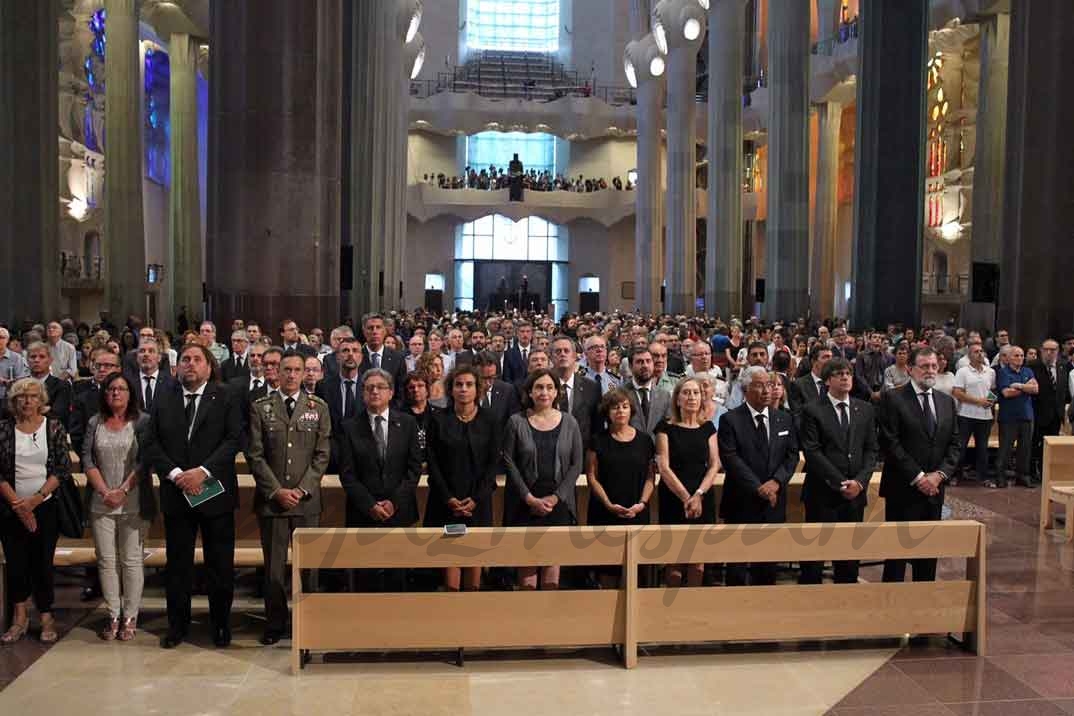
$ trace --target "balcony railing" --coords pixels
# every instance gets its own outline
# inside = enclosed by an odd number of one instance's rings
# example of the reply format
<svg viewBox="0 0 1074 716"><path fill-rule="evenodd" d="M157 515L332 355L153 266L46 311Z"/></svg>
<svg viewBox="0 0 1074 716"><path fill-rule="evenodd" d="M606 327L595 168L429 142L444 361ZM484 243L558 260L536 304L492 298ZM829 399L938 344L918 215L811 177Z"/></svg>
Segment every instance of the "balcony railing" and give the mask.
<svg viewBox="0 0 1074 716"><path fill-rule="evenodd" d="M945 296L962 297L969 294L969 273L949 274L923 273L922 278L922 294L932 296Z"/></svg>
<svg viewBox="0 0 1074 716"><path fill-rule="evenodd" d="M849 22L840 24L836 35L817 42L812 46L812 54L817 55L829 56L834 54L836 46L849 42L852 39L858 38L859 32L859 23L858 18L854 18Z"/></svg>
<svg viewBox="0 0 1074 716"><path fill-rule="evenodd" d="M102 270L103 266L103 259L99 256L82 256L70 253L61 252L60 259L60 268L61 284L63 289L85 291L98 291L103 290Z"/></svg>

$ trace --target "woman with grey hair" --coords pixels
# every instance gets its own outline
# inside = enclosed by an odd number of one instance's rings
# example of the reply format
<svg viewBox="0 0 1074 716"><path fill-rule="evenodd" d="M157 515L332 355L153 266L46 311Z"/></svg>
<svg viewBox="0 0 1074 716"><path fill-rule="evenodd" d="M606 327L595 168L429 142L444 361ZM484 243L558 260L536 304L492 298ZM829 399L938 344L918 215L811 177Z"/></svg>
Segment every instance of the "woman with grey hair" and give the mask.
<svg viewBox="0 0 1074 716"><path fill-rule="evenodd" d="M7 396L11 417L0 422L0 506L0 538L6 562L7 589L14 606L12 625L0 638L0 644L10 644L18 641L27 633L31 597L39 613L41 621L40 640L46 643L56 642L58 636L52 610L54 597L53 580L53 559L59 534L58 500L52 497L63 481L71 479L67 435L59 420L46 418L48 407L47 394L42 384L31 378L22 378L12 385Z"/></svg>

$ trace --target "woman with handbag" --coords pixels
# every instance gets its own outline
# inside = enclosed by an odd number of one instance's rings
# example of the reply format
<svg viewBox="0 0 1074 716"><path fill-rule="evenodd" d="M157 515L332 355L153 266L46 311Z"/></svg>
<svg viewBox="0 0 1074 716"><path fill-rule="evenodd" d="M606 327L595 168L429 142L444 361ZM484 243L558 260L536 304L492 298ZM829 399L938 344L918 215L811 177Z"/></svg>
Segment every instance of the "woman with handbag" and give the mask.
<svg viewBox="0 0 1074 716"><path fill-rule="evenodd" d="M43 385L31 377L16 381L8 392L9 411L14 417L0 421L0 507L0 537L7 565L7 587L15 607L11 627L0 638L0 643L9 644L19 641L27 632L29 624L29 606L31 597L41 618L40 640L46 643L56 642L58 636L52 610L54 597L53 578L53 559L59 532L60 499L53 494L71 479L67 436L59 420L46 418L48 407L47 393Z"/></svg>
<svg viewBox="0 0 1074 716"><path fill-rule="evenodd" d="M124 374L113 374L104 383L100 392L99 413L88 420L81 459L92 494L90 521L95 541L102 592L110 614L110 621L99 634L101 639L129 641L134 638L144 583L143 554L144 534L156 511L149 474L139 460L139 447L145 443L145 430L150 416L138 410L137 397L132 394L131 386ZM122 571L122 598L121 591L120 567Z"/></svg>

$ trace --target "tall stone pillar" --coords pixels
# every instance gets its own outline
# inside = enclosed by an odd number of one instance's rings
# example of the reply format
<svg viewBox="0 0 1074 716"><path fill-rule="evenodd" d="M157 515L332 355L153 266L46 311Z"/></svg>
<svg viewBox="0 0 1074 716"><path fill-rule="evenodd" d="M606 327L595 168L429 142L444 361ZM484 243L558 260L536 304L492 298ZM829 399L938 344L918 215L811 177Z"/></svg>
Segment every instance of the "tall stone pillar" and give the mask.
<svg viewBox="0 0 1074 716"><path fill-rule="evenodd" d="M339 319L340 257L341 3L337 0L312 0L298 4L287 0L230 0L212 4L210 185L206 264L211 316L221 326L238 317L259 320L268 333L275 333L282 318L293 318L302 326L330 326Z"/></svg>
<svg viewBox="0 0 1074 716"><path fill-rule="evenodd" d="M637 96L636 113L638 130L636 164L638 178L636 188L634 277L635 281L635 306L644 313L660 311L661 242L663 233L664 189L661 168L661 138L660 131L662 123L664 87L660 78L652 77L646 68L638 67L637 72ZM636 41L648 36L650 31L651 5L648 0L631 0L630 32ZM645 42L655 44L651 37Z"/></svg>
<svg viewBox="0 0 1074 716"><path fill-rule="evenodd" d="M1003 242L1003 206L1006 141L1008 77L1008 63L1010 52L1010 15L1000 14L980 20L980 72L973 182L971 262L999 265ZM962 325L977 328L992 328L995 317L995 302L968 302L963 310ZM971 298L973 294L973 272L971 271Z"/></svg>
<svg viewBox="0 0 1074 716"><path fill-rule="evenodd" d="M187 315L202 315L203 281L201 209L198 157L198 115L197 76L198 41L186 34L173 34L169 43L170 80L171 166L172 177L169 212L169 248L168 267L171 290L170 313L166 315L166 325L170 325L182 306L188 307Z"/></svg>
<svg viewBox="0 0 1074 716"><path fill-rule="evenodd" d="M861 0L855 160L855 219L854 272L852 284L851 319L858 328L901 322L912 327L920 321L920 308L924 190L925 73L927 45L928 0Z"/></svg>
<svg viewBox="0 0 1074 716"><path fill-rule="evenodd" d="M7 0L0 4L0 218L0 315L0 320L20 323L26 319L38 320L56 318L59 292L58 212L61 208L59 203L58 114L58 4L37 0Z"/></svg>
<svg viewBox="0 0 1074 716"><path fill-rule="evenodd" d="M763 313L767 318L775 320L792 320L805 315L808 308L809 250L809 58L810 7L807 2L770 2L768 8L769 87L768 156L768 218L766 228L766 300Z"/></svg>
<svg viewBox="0 0 1074 716"><path fill-rule="evenodd" d="M1025 345L1034 344L1046 337L1058 337L1074 328L1074 307L1070 295L1070 276L1074 261L1074 244L1069 233L1074 221L1074 204L1071 200L1071 189L1074 185L1074 147L1069 138L1070 117L1074 115L1074 79L1068 70L1074 63L1074 4L1065 1L1013 1L1010 22L1010 52L1006 141L1007 157L998 325L1009 329L1012 339Z"/></svg>
<svg viewBox="0 0 1074 716"><path fill-rule="evenodd" d="M375 2L354 2L351 11L351 45L348 60L351 70L348 103L349 110L350 162L348 209L353 257L353 289L350 294L350 314L357 319L364 313L397 305L400 264L396 259L406 242L406 197L407 165L405 160L400 162L394 149L407 134L405 116L396 109L409 98L400 96L403 90L398 74L402 71L403 33L399 27L399 3L379 0Z"/></svg>
<svg viewBox="0 0 1074 716"><path fill-rule="evenodd" d="M726 320L732 315L743 316L743 286L744 246L742 206L743 160L743 137L742 122L745 37L745 2L741 0L714 0L710 5L708 45L709 57L709 119L707 127L707 143L709 155L705 283L705 304L708 314L718 314Z"/></svg>
<svg viewBox="0 0 1074 716"><path fill-rule="evenodd" d="M817 0L818 16L818 42L823 42L836 37L838 32L839 20L839 14L842 3L841 0Z"/></svg>
<svg viewBox="0 0 1074 716"><path fill-rule="evenodd" d="M667 110L667 226L664 271L666 286L664 311L674 314L691 314L695 313L697 224L696 217L696 126L695 120L697 51L703 38L707 16L698 4L681 0L663 0L654 9L654 18L659 17L668 52L667 65L668 87ZM694 35L688 37L687 29Z"/></svg>
<svg viewBox="0 0 1074 716"><path fill-rule="evenodd" d="M813 230L813 250L811 254L810 305L813 316L819 318L832 317L835 312L835 279L837 252L838 218L839 145L843 104L836 102L826 102L817 107L819 129L817 181Z"/></svg>
<svg viewBox="0 0 1074 716"><path fill-rule="evenodd" d="M130 314L144 316L146 312L146 258L142 193L143 171L143 116L139 38L139 0L105 0L107 52L105 70L105 151L104 268L106 304L116 325L121 325Z"/></svg>

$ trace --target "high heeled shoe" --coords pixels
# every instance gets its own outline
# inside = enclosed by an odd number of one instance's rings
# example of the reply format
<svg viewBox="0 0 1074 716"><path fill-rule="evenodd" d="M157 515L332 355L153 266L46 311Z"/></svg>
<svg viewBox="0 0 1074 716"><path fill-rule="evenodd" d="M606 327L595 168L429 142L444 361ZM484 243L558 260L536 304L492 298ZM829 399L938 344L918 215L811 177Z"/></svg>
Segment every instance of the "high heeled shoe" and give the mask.
<svg viewBox="0 0 1074 716"><path fill-rule="evenodd" d="M8 630L0 638L0 644L13 644L21 640L27 632L28 626L28 620L23 623L14 622Z"/></svg>
<svg viewBox="0 0 1074 716"><path fill-rule="evenodd" d="M118 635L118 639L121 641L129 641L134 639L136 634L136 617L124 618L122 627Z"/></svg>
<svg viewBox="0 0 1074 716"><path fill-rule="evenodd" d="M51 644L56 642L59 638L54 617L51 615L42 615L41 620L41 630L39 639L42 643Z"/></svg>
<svg viewBox="0 0 1074 716"><path fill-rule="evenodd" d="M108 625L99 632L99 638L106 641L111 641L116 639L119 631L120 621L118 617L110 618Z"/></svg>

